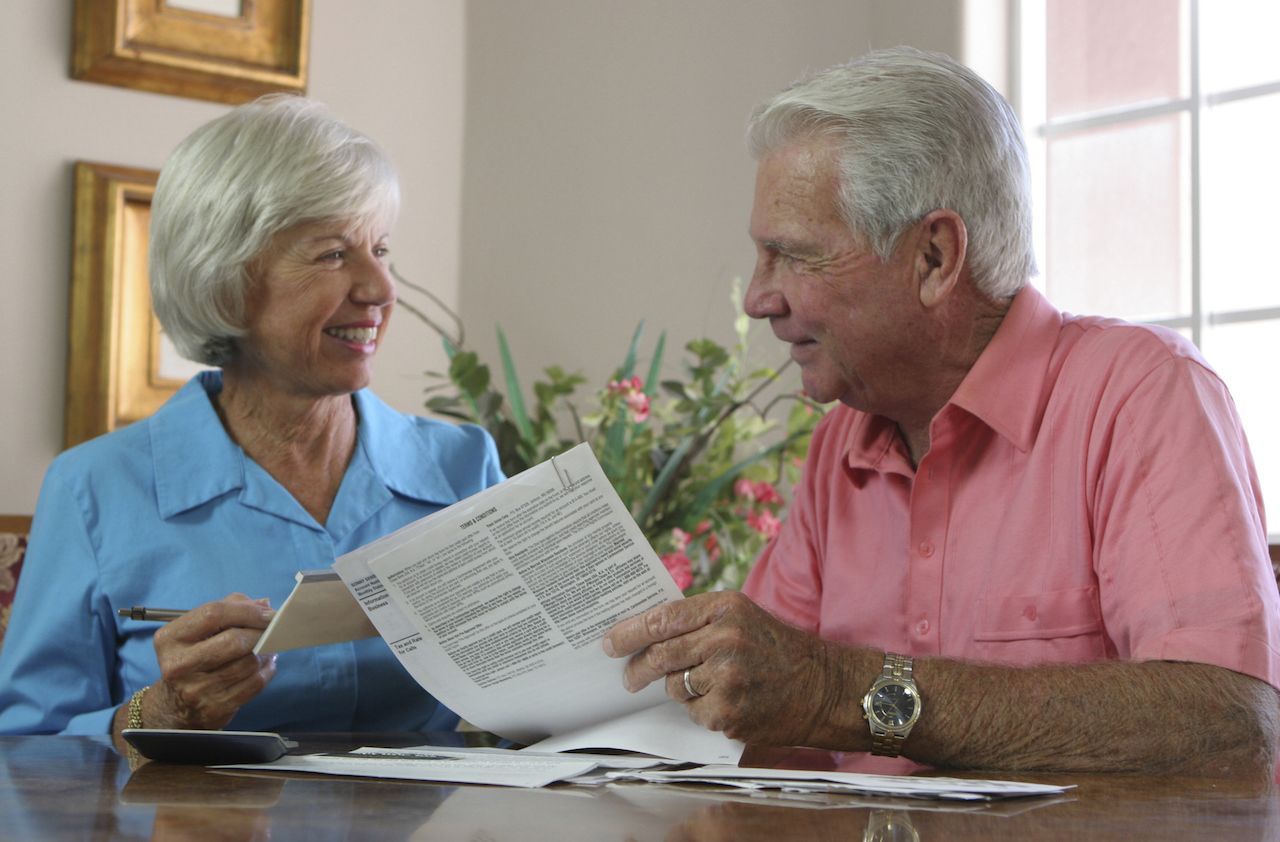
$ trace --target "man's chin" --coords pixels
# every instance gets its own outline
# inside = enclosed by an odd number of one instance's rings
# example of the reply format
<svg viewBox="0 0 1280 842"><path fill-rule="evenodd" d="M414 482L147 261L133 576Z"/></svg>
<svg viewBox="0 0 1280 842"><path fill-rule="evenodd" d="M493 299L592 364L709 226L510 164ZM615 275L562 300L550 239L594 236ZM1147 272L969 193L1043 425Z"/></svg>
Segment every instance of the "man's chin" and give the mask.
<svg viewBox="0 0 1280 842"><path fill-rule="evenodd" d="M843 391L829 383L819 381L815 378L812 379L802 374L801 382L805 398L820 404L827 404L840 399Z"/></svg>

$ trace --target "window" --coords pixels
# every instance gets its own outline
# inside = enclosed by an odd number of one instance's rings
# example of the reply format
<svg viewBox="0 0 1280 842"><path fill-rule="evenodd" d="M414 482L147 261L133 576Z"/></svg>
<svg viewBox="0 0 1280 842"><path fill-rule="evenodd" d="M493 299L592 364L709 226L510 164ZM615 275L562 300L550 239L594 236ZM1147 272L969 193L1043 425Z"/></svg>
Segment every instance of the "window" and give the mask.
<svg viewBox="0 0 1280 842"><path fill-rule="evenodd" d="M1280 27L1280 4L1267 0L1024 0L1017 6L1020 65L1018 97L1030 149L1037 217L1038 284L1062 310L1115 316L1172 327L1194 341L1231 390L1249 437L1274 538L1280 531L1280 263L1280 225L1274 215L1280 190L1280 52L1272 42Z"/></svg>

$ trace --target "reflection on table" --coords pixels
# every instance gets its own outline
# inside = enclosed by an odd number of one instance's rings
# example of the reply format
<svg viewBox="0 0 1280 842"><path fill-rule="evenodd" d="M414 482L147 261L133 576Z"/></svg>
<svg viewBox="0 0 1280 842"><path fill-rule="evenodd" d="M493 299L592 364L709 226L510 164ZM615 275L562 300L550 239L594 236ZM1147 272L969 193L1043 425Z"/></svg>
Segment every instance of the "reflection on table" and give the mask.
<svg viewBox="0 0 1280 842"><path fill-rule="evenodd" d="M1099 775L981 775L1077 785L1066 796L977 804L947 804L837 795L757 794L717 787L623 784L594 788L560 786L536 790L398 782L254 772L236 772L145 762L135 768L101 737L0 737L0 811L5 839L83 838L256 840L304 837L311 842L328 839L645 840L911 840L1202 839L1264 840L1280 837L1280 802L1272 785L1215 780ZM462 744L463 734L415 735L293 735L306 751L342 751L362 745Z"/></svg>

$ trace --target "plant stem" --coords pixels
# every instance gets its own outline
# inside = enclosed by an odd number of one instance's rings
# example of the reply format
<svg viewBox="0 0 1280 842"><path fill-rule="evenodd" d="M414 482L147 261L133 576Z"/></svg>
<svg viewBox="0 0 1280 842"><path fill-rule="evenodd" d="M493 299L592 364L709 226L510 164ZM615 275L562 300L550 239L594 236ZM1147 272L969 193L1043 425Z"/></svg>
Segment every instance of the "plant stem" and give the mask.
<svg viewBox="0 0 1280 842"><path fill-rule="evenodd" d="M445 302L428 289L409 281L397 272L393 264L388 269L397 282L425 296L445 313L454 324L456 329L456 333L451 333L421 310L402 299L398 299L398 304L420 319L441 336L458 348L462 347L465 334L464 326L460 316L444 303Z"/></svg>

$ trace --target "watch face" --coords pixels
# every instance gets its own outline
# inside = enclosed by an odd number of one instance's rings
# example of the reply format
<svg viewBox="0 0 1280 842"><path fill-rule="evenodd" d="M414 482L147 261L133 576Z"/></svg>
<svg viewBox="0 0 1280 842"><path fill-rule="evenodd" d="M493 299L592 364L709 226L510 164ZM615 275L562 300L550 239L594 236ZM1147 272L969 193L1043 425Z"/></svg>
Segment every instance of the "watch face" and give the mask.
<svg viewBox="0 0 1280 842"><path fill-rule="evenodd" d="M900 728L910 722L916 711L918 702L917 697L910 687L900 684L888 684L878 689L873 696L871 702L872 713L879 722L890 728Z"/></svg>

